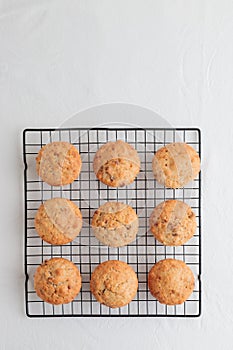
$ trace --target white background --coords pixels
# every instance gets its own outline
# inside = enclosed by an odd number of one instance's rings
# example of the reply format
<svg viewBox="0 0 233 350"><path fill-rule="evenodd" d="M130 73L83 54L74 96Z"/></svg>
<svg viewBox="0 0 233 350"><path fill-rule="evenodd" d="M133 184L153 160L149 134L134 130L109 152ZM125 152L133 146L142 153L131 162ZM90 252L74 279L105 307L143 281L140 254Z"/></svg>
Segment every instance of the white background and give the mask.
<svg viewBox="0 0 233 350"><path fill-rule="evenodd" d="M0 0L0 59L1 171L1 233L0 256L1 271L0 290L0 349L79 349L207 349L232 349L233 301L233 279L232 188L233 162L232 154L233 140L232 124L233 100L233 2L224 0L117 0L76 0ZM24 309L23 237L23 193L22 128L60 126L65 120L79 111L91 106L110 102L126 102L147 107L159 113L171 124L178 127L196 126L201 128L203 149L202 167L203 187L203 241L203 311L201 318L187 319L129 319L27 319ZM92 120L80 121L80 125L92 125ZM131 120L130 122L144 125L143 121Z"/></svg>

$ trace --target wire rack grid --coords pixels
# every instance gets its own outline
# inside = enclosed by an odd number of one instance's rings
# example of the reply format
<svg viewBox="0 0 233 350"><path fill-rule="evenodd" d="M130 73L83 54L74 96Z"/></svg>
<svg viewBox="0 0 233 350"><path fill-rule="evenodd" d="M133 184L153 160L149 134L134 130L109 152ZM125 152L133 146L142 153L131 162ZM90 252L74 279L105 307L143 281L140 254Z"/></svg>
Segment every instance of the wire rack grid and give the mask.
<svg viewBox="0 0 233 350"><path fill-rule="evenodd" d="M102 128L87 129L81 128L64 129L26 129L23 133L23 151L25 168L24 175L25 197L25 291L26 313L29 317L112 316L195 317L201 315L201 174L191 183L180 189L169 189L160 185L155 181L152 171L152 159L155 152L161 147L172 142L187 142L201 155L200 129L194 128L177 128L163 129L149 128L145 129L133 128L124 129ZM123 260L132 266L138 276L139 286L137 294L133 301L125 307L113 309L98 303L90 292L90 280L92 272L98 264L107 260ZM44 261L53 257L64 257L74 262L79 269L82 276L82 287L81 291L74 301L68 304L55 306L42 301L36 294L33 285L33 278L36 268ZM34 221L37 209L46 200L55 197L63 197L74 201L80 208L83 218L83 225L80 235L72 242L62 246L55 246L42 241L35 230ZM119 139L124 140L137 149L141 160L141 171L133 184L123 188L111 188L99 182L96 178L92 168L93 158L99 147L109 141L114 141ZM192 207L197 219L197 229L195 234L185 245L174 247L165 246L156 241L148 229L150 214L155 206L167 199L178 199L184 201ZM112 248L102 245L95 237L91 229L90 222L95 210L103 203L109 201L121 201L130 205L135 209L139 218L139 232L135 241L125 247L117 248ZM156 262L165 258L173 258L185 261L191 268L195 276L195 288L189 299L181 305L169 306L161 304L150 294L147 284L147 276L150 269ZM50 186L40 180L35 169L35 158L42 146L53 141L67 141L76 146L80 153L83 165L79 178L69 185L61 187Z"/></svg>

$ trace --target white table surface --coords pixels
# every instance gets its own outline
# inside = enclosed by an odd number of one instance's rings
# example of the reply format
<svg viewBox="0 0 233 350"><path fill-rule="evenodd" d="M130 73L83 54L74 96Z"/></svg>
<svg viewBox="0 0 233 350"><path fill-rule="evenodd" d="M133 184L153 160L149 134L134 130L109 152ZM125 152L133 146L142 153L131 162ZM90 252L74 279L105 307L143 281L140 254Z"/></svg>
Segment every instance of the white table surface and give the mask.
<svg viewBox="0 0 233 350"><path fill-rule="evenodd" d="M233 160L232 156L233 136L232 128L233 94L233 2L224 0L156 0L83 1L41 0L0 0L0 52L1 168L1 233L0 258L1 268L0 349L117 349L232 349L233 304L232 300L233 274L233 243L232 188ZM198 126L202 131L203 221L202 225L203 269L203 309L201 318L185 319L148 318L138 319L125 318L115 319L30 319L25 316L24 297L23 246L24 241L23 220L23 187L22 130L27 127L50 127L62 125L73 115L92 106L111 102L120 102L134 104L148 108L162 115L169 124L179 127ZM77 123L81 126L93 126L97 121L78 118ZM153 120L130 120L134 124L155 126ZM121 121L121 116L109 115L104 122Z"/></svg>

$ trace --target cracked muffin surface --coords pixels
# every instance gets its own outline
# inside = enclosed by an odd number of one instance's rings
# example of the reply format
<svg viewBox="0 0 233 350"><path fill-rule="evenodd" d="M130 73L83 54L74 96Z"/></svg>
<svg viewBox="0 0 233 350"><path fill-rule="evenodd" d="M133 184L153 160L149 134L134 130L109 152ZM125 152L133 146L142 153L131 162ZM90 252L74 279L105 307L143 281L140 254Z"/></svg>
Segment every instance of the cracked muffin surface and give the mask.
<svg viewBox="0 0 233 350"><path fill-rule="evenodd" d="M136 237L138 230L139 224L138 217L136 213L132 207L126 204L119 202L106 202L96 210L93 216L92 221L92 228L95 235L98 240L105 245L113 247L120 247L128 244L132 242Z"/></svg>
<svg viewBox="0 0 233 350"><path fill-rule="evenodd" d="M148 276L148 286L151 293L160 303L169 305L173 305L182 304L186 300L187 300L193 291L195 283L194 276L192 271L183 261L174 259L164 259L155 264L151 269Z"/></svg>
<svg viewBox="0 0 233 350"><path fill-rule="evenodd" d="M67 244L77 237L81 230L82 226L82 217L81 213L79 209L75 203L67 199L63 198L53 198L48 200L41 204L36 214L35 221L35 228L41 238L48 243L55 245Z"/></svg>
<svg viewBox="0 0 233 350"><path fill-rule="evenodd" d="M137 292L138 284L138 280L136 274L130 265L124 262L117 260L110 260L102 263L96 267L92 274L90 284L90 288L92 293L98 302L107 306L114 308L121 307L127 305L135 296Z"/></svg>
<svg viewBox="0 0 233 350"><path fill-rule="evenodd" d="M73 182L79 175L82 165L82 161L79 153L76 147L67 142L53 142L48 144L47 144L41 148L36 158L36 169L38 174L44 182L52 186L60 186L69 184Z"/></svg>
<svg viewBox="0 0 233 350"><path fill-rule="evenodd" d="M114 142L110 142L100 147L100 149L96 152L93 163L93 168L97 178L103 183L109 186L114 187L122 187L128 185L134 181L140 170L140 160L137 152L131 145L121 140Z"/></svg>
<svg viewBox="0 0 233 350"><path fill-rule="evenodd" d="M72 301L76 296L79 292L81 288L81 276L79 271L77 267L70 261L66 259L62 258L53 258L42 263L37 269L35 273L34 280L34 287L37 294L41 299L47 302L55 305L68 303Z"/></svg>
<svg viewBox="0 0 233 350"><path fill-rule="evenodd" d="M191 208L185 203L181 201L175 200L169 200L159 204L152 212L150 216L150 229L156 239L165 245L172 246L178 246L183 244L187 242L194 235L197 225L196 221L196 217L194 213Z"/></svg>

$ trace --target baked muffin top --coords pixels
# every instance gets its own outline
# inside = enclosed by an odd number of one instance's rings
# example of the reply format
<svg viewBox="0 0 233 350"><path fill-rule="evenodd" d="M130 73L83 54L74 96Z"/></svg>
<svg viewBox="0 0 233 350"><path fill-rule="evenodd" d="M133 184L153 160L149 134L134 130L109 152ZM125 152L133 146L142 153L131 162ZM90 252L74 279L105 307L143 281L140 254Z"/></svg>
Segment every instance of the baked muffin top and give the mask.
<svg viewBox="0 0 233 350"><path fill-rule="evenodd" d="M96 267L92 274L91 279L90 285L91 291L97 300L101 303L112 308L121 307L128 304L135 296L137 292L138 284L137 276L131 266L130 266L124 262L117 260L110 260L102 263Z"/></svg>
<svg viewBox="0 0 233 350"><path fill-rule="evenodd" d="M123 141L119 140L115 142L109 142L101 147L96 153L93 163L93 168L97 178L102 182L107 185L113 187L122 187L127 185L133 182L135 178L138 174L140 170L140 160L137 151L130 145Z"/></svg>
<svg viewBox="0 0 233 350"><path fill-rule="evenodd" d="M42 263L37 269L35 273L34 280L34 287L37 294L41 299L47 302L55 305L68 303L72 301L76 296L79 292L81 288L81 277L78 268L70 261L66 259L62 258L53 258Z"/></svg>
<svg viewBox="0 0 233 350"><path fill-rule="evenodd" d="M78 176L81 170L82 162L80 155L78 151L74 146L67 142L52 142L42 147L38 154L36 158L36 166L37 172L43 181L52 186L60 186L69 184L73 182Z"/></svg>
<svg viewBox="0 0 233 350"><path fill-rule="evenodd" d="M185 143L180 143L178 142L169 144L159 149L155 154L152 163L152 167L155 178L159 183L169 188L180 188L184 186L191 181L196 178L200 170L200 160L199 156L195 150L189 145Z"/></svg>

